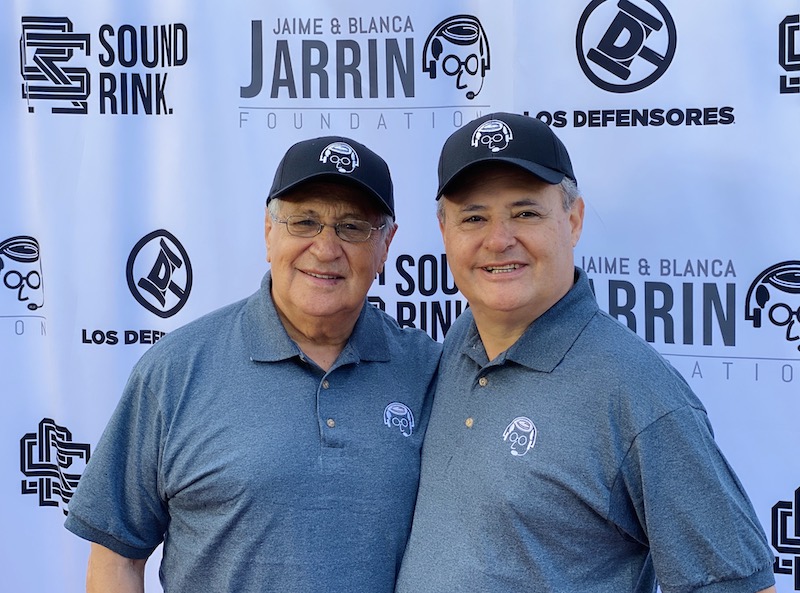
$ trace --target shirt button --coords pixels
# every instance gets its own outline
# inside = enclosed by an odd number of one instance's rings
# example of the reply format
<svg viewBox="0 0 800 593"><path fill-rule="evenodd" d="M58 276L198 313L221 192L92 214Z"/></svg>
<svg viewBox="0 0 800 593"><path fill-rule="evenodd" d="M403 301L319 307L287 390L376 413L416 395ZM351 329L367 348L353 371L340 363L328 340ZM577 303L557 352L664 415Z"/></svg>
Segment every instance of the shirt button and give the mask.
<svg viewBox="0 0 800 593"><path fill-rule="evenodd" d="M478 382L481 387L484 387L488 385L488 379L485 377L480 377Z"/></svg>
<svg viewBox="0 0 800 593"><path fill-rule="evenodd" d="M330 419L327 419L326 423L329 428L334 428L335 426L335 422L332 418L328 418Z"/></svg>
<svg viewBox="0 0 800 593"><path fill-rule="evenodd" d="M473 418L470 417L465 420L465 424L467 428L472 428L474 423L474 422Z"/></svg>
<svg viewBox="0 0 800 593"><path fill-rule="evenodd" d="M324 389L328 389L330 385L328 381L329 380L323 380L322 385L322 386Z"/></svg>

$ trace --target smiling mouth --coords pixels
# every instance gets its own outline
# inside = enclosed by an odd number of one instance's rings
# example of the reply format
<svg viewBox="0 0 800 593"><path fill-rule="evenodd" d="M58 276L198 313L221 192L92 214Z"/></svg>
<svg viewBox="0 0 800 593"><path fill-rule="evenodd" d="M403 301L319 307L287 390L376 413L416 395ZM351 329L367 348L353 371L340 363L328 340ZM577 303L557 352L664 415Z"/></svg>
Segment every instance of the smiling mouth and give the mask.
<svg viewBox="0 0 800 593"><path fill-rule="evenodd" d="M494 274L498 274L507 273L523 267L519 264L508 264L510 265L496 266L488 266L481 268L486 271Z"/></svg>
<svg viewBox="0 0 800 593"><path fill-rule="evenodd" d="M342 277L337 275L322 274L305 271L304 273L315 278L327 280L332 280L339 279Z"/></svg>

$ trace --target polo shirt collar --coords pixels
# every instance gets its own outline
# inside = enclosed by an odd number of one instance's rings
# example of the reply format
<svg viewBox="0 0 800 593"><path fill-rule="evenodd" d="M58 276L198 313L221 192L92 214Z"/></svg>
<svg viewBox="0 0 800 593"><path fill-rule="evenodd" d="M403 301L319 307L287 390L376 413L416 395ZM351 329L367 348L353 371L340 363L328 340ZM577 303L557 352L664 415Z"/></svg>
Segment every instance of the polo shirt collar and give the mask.
<svg viewBox="0 0 800 593"><path fill-rule="evenodd" d="M247 300L243 314L244 339L251 359L258 362L275 362L301 356L302 352L295 342L289 337L277 312L271 293L271 270L262 277L260 289ZM370 361L386 361L390 359L388 341L385 328L381 322L379 312L366 300L350 338L337 364L363 360Z"/></svg>
<svg viewBox="0 0 800 593"><path fill-rule="evenodd" d="M509 361L543 372L551 372L559 364L590 320L599 310L586 273L581 269L576 267L574 284L567 294L529 326L518 340L507 350L499 355L490 365L501 365ZM481 364L475 357L479 351L484 360L486 356L473 319L469 335L465 343L463 352Z"/></svg>
<svg viewBox="0 0 800 593"><path fill-rule="evenodd" d="M590 320L597 312L599 308L594 297L587 275L581 268L575 268L575 283L568 293L552 307L530 325L517 342L508 350L507 359L539 371L550 372L559 364Z"/></svg>

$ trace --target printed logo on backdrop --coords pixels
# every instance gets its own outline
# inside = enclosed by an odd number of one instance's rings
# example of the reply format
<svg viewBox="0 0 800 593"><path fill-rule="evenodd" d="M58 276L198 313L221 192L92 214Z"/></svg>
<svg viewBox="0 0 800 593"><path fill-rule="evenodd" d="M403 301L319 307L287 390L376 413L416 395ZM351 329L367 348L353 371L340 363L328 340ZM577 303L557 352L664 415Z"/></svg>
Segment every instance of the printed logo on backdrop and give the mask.
<svg viewBox="0 0 800 593"><path fill-rule="evenodd" d="M168 100L169 75L188 61L188 28L180 23L150 25L128 24L102 24L94 36L86 30L76 31L77 26L68 16L23 16L20 43L20 70L22 77L22 98L27 102L29 113L35 113L37 104L49 107L52 114L149 115L172 115L173 109Z"/></svg>
<svg viewBox="0 0 800 593"><path fill-rule="evenodd" d="M738 383L751 382L767 387L795 387L800 380L800 283L800 261L786 261L768 267L753 277L748 274L742 280L732 259L692 258L609 257L594 254L577 256L575 263L587 272L600 307L650 343L689 380L713 379ZM756 341L752 332L758 332L761 340Z"/></svg>
<svg viewBox="0 0 800 593"><path fill-rule="evenodd" d="M19 336L32 332L32 327L36 326L34 333L46 334L45 319L41 312L44 305L44 287L39 244L36 238L26 235L16 235L0 241L0 325L3 335L10 333Z"/></svg>
<svg viewBox="0 0 800 593"><path fill-rule="evenodd" d="M468 15L457 15L444 20L432 30L425 42L422 54L422 67L431 79L436 79L438 74L453 78L457 89L465 91L465 97L470 100L475 99L482 89L486 72L490 67L490 56L487 36L480 22L476 17Z"/></svg>
<svg viewBox="0 0 800 593"><path fill-rule="evenodd" d="M787 74L780 75L780 94L791 94L800 93L800 15L796 14L787 16L779 25L779 64Z"/></svg>
<svg viewBox="0 0 800 593"><path fill-rule="evenodd" d="M282 17L251 21L249 83L240 87L239 127L254 126L273 130L282 128L305 129L315 132L337 129L404 130L445 125L454 129L481 115L488 106L475 102L486 84L491 65L489 35L478 17L465 14L451 15L436 24L416 21L409 13L384 16ZM450 97L439 106L435 104L442 96Z"/></svg>
<svg viewBox="0 0 800 593"><path fill-rule="evenodd" d="M368 295L368 302L395 318L400 327L411 327L423 330L435 340L442 340L454 321L468 306L465 299L461 296L448 267L446 254L442 253L437 255L431 254L416 255L402 254L396 256L393 267L389 262L379 274L373 288L388 287L397 295L398 300L390 305L382 296Z"/></svg>
<svg viewBox="0 0 800 593"><path fill-rule="evenodd" d="M174 235L166 230L160 229L147 234L135 244L128 257L126 267L126 278L128 287L135 300L148 311L160 318L165 319L176 315L186 303L190 295L193 279L192 267L187 251ZM154 329L133 329L83 328L81 339L82 344L111 346L140 344L151 345L165 335L165 331Z"/></svg>
<svg viewBox="0 0 800 593"><path fill-rule="evenodd" d="M800 522L798 518L800 514L800 487L794 493L794 500L778 501L772 508L772 530L771 539L772 547L780 554L775 557L773 568L774 574L789 575L794 575L794 590L800 591Z"/></svg>
<svg viewBox="0 0 800 593"><path fill-rule="evenodd" d="M182 244L168 231L161 229L150 233L138 241L130 253L126 268L126 276L129 289L137 302L150 312L162 318L174 316L187 303L192 285L192 269L188 254Z"/></svg>
<svg viewBox="0 0 800 593"><path fill-rule="evenodd" d="M745 300L746 311L745 318L752 322L754 329L767 325L782 329L786 341L794 344L800 352L800 261L794 260L784 262L771 266L759 274L749 287Z"/></svg>
<svg viewBox="0 0 800 593"><path fill-rule="evenodd" d="M576 53L581 69L588 80L602 91L619 94L635 94L662 79L670 67L677 50L677 27L665 5L658 0L594 0L587 5L576 26ZM555 128L660 127L695 127L715 125L729 125L735 122L734 107L730 105L691 106L679 105L652 105L649 99L647 105L615 109L587 107L570 111L553 107L530 108L523 111L526 115L533 115Z"/></svg>
<svg viewBox="0 0 800 593"><path fill-rule="evenodd" d="M3 287L11 293L4 293L4 299L12 302L29 311L36 311L44 305L43 284L40 257L39 242L32 236L16 236L0 241L0 275L3 281Z"/></svg>
<svg viewBox="0 0 800 593"><path fill-rule="evenodd" d="M52 113L63 113L84 114L88 113L88 99L91 87L90 72L84 67L76 67L69 64L76 52L87 57L90 51L90 35L83 33L73 33L73 23L66 17L55 18L49 17L22 17L22 34L20 42L21 71L23 79L22 90L22 97L28 101L28 111L34 113L34 107L31 101L46 101L56 103L51 109Z"/></svg>
<svg viewBox="0 0 800 593"><path fill-rule="evenodd" d="M665 6L657 0L639 0L635 3L628 0L594 0L585 9L579 21L576 38L577 54L583 72L592 83L604 90L616 93L631 93L650 86L666 72L675 54L677 37L674 21Z"/></svg>
<svg viewBox="0 0 800 593"><path fill-rule="evenodd" d="M37 431L25 434L20 441L20 469L25 477L21 483L21 494L26 495L38 495L39 507L61 507L64 514L68 514L68 505L78 484L80 478L90 457L90 444L73 442L72 433L65 427L59 425L49 418L45 418L39 423Z"/></svg>

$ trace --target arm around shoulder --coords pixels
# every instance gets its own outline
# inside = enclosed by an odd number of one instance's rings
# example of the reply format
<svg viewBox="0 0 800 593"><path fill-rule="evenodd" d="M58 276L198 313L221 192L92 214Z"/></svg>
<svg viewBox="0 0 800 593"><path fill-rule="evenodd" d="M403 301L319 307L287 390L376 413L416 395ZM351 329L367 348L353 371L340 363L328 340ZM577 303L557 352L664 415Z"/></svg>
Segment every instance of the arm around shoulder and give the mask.
<svg viewBox="0 0 800 593"><path fill-rule="evenodd" d="M146 559L133 559L127 558L99 544L92 543L88 564L86 586L87 593L144 593L144 571Z"/></svg>

